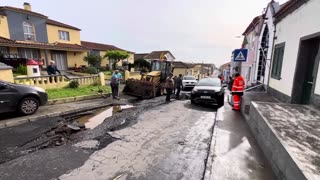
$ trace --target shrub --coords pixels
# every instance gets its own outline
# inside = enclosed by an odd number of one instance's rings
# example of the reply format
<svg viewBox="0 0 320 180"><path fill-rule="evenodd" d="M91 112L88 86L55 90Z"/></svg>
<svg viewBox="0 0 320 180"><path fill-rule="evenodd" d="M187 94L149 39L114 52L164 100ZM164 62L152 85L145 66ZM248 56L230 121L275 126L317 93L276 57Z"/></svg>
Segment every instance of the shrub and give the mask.
<svg viewBox="0 0 320 180"><path fill-rule="evenodd" d="M89 67L85 69L84 68L84 73L93 74L97 74L98 73L98 69L95 67Z"/></svg>
<svg viewBox="0 0 320 180"><path fill-rule="evenodd" d="M72 80L69 84L69 88L78 88L79 86L79 82L76 80Z"/></svg>
<svg viewBox="0 0 320 180"><path fill-rule="evenodd" d="M27 67L21 64L20 63L16 70L16 73L19 74L23 75L27 75Z"/></svg>
<svg viewBox="0 0 320 180"><path fill-rule="evenodd" d="M97 55L95 55L91 54L85 57L84 58L83 60L87 62L88 62L88 64L92 66L97 68L101 67L101 65L102 57Z"/></svg>

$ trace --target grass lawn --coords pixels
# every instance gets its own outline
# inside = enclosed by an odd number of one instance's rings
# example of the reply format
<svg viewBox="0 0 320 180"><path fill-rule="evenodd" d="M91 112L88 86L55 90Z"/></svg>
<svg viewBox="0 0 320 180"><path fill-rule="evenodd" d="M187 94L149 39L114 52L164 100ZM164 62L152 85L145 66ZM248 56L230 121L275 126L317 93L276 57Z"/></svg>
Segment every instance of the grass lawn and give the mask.
<svg viewBox="0 0 320 180"><path fill-rule="evenodd" d="M45 90L48 94L49 99L54 99L63 98L80 96L89 95L94 95L99 94L96 92L100 89L99 88L103 90L103 93L107 93L111 92L110 87L106 86L101 87L101 86L86 86L86 87L70 88L52 89Z"/></svg>

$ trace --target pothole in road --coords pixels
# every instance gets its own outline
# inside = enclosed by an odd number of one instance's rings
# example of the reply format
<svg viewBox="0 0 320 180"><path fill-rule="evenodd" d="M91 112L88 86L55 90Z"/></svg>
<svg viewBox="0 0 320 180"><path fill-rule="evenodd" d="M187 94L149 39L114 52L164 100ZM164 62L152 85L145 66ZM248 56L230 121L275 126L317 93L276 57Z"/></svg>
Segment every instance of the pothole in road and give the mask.
<svg viewBox="0 0 320 180"><path fill-rule="evenodd" d="M91 149L99 148L103 146L106 146L114 140L110 135L106 134L102 137L95 140L89 141L79 142L79 140L73 138L73 135L82 131L91 130L103 123L105 119L123 111L125 109L133 108L135 106L129 105L113 105L113 106L100 109L93 111L89 111L75 114L71 115L65 116L63 121L60 121L58 125L46 132L39 137L31 141L30 141L19 147L20 151L20 155L25 155L42 149L65 145L69 143L76 143L80 147L86 148L86 146L93 148ZM97 143L97 145L93 144Z"/></svg>
<svg viewBox="0 0 320 180"><path fill-rule="evenodd" d="M81 117L75 121L81 126L82 124L85 128L92 129L93 129L102 123L106 118L110 117L116 113L121 112L122 110L134 107L135 106L129 105L116 105L106 109L102 109L100 110L96 113Z"/></svg>

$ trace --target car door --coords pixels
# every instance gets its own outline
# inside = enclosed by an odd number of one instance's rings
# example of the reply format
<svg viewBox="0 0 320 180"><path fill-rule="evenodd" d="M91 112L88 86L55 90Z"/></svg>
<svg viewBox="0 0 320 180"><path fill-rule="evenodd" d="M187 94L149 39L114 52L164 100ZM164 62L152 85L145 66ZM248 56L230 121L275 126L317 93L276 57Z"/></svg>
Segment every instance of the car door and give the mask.
<svg viewBox="0 0 320 180"><path fill-rule="evenodd" d="M9 87L11 86L3 82L0 82L0 113L11 111L13 111L15 110L15 106L16 102L17 101L15 97L17 96L17 91L13 88Z"/></svg>

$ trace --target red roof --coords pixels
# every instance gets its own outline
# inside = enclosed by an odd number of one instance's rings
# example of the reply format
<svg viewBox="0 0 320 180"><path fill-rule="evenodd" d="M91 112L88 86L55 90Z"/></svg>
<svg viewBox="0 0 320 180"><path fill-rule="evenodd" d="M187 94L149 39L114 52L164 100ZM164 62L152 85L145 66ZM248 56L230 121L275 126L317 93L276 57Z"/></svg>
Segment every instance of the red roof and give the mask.
<svg viewBox="0 0 320 180"><path fill-rule="evenodd" d="M65 24L51 19L48 19L48 17L42 14L35 12L19 8L7 6L0 6L0 14L4 15L6 14L2 11L4 10L8 10L17 12L25 14L27 14L44 18L46 19L46 23L52 25L68 28L78 30L82 30L76 27Z"/></svg>
<svg viewBox="0 0 320 180"><path fill-rule="evenodd" d="M164 55L168 53L174 58L175 58L170 51L166 50L162 51L153 51L149 54L146 56L145 55L145 59L160 59L162 55Z"/></svg>
<svg viewBox="0 0 320 180"><path fill-rule="evenodd" d="M39 65L39 63L34 60L31 59L27 61L26 65Z"/></svg>
<svg viewBox="0 0 320 180"><path fill-rule="evenodd" d="M87 51L88 49L83 46L76 44L58 43L44 43L36 42L20 41L12 40L2 37L0 37L0 46L16 47L31 48L44 49L57 50L76 51Z"/></svg>
<svg viewBox="0 0 320 180"><path fill-rule="evenodd" d="M46 22L46 23L50 25L54 25L56 26L72 29L77 30L81 31L79 30L82 30L76 27L65 24L51 19L47 19Z"/></svg>
<svg viewBox="0 0 320 180"><path fill-rule="evenodd" d="M105 44L92 42L85 41L81 41L81 45L87 48L88 49L94 50L105 51L118 50L125 51L130 53L134 53L117 47L112 45Z"/></svg>
<svg viewBox="0 0 320 180"><path fill-rule="evenodd" d="M0 10L8 10L15 11L21 13L28 14L41 17L45 18L49 18L48 17L42 14L27 10L19 8L7 6L0 6Z"/></svg>

